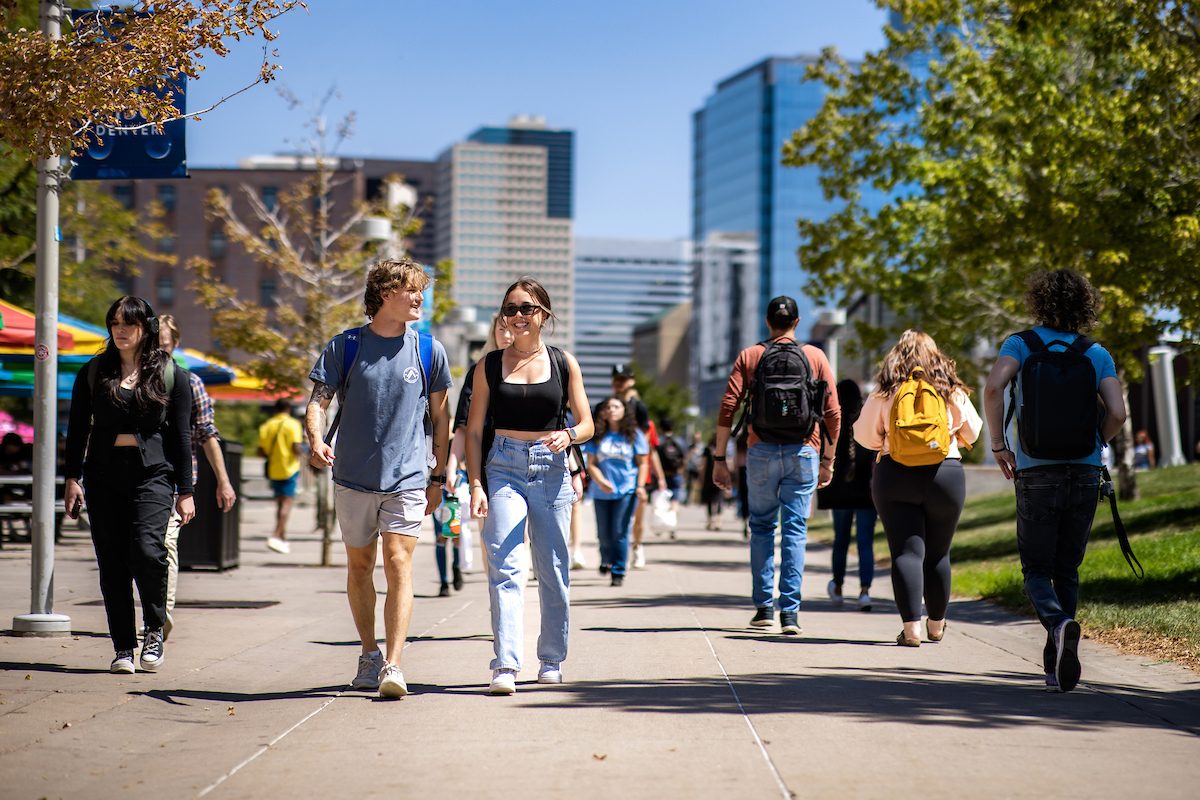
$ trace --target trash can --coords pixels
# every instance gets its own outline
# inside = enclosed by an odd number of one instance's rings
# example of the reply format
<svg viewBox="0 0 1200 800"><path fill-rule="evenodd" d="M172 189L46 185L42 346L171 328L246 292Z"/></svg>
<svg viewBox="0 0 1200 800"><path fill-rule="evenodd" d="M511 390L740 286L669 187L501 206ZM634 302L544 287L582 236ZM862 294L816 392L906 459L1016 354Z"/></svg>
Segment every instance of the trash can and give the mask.
<svg viewBox="0 0 1200 800"><path fill-rule="evenodd" d="M243 501L240 496L241 478L241 467L243 448L239 443L221 441L227 473L232 484L239 493L239 500L230 512L224 514L216 504L216 478L206 457L200 452L197 459L198 474L195 483L195 519L181 530L178 543L179 568L187 570L213 570L222 571L239 566L240 511Z"/></svg>

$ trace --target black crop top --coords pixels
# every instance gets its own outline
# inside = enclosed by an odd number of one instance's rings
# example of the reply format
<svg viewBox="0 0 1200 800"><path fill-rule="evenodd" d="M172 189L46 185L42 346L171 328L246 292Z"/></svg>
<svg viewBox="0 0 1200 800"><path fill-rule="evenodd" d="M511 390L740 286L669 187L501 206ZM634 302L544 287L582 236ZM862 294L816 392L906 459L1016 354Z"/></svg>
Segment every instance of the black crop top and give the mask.
<svg viewBox="0 0 1200 800"><path fill-rule="evenodd" d="M565 391L564 379L559 370L555 354L548 349L551 366L551 374L547 380L536 384L515 384L501 380L503 351L493 351L486 356L485 368L491 395L489 405L494 429L535 432L558 430L563 424L560 417Z"/></svg>
<svg viewBox="0 0 1200 800"><path fill-rule="evenodd" d="M116 436L122 433L132 433L137 440L143 466L148 467L169 464L173 471L173 479L181 495L193 493L193 480L191 456L191 389L186 372L172 362L171 367L176 370L173 390L166 409L141 410L130 406L118 407L98 380L94 396L89 385L87 366L80 370L74 383L69 417L65 459L65 478L78 480L84 473L85 455L88 468L103 469L110 461ZM121 392L124 399L133 393Z"/></svg>

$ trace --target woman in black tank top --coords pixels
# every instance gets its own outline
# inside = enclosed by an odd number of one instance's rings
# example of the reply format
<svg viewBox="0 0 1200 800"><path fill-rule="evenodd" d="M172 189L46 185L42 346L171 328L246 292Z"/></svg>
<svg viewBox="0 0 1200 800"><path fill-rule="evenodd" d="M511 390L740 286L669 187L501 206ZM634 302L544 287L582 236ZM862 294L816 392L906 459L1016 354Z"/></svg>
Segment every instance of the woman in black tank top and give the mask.
<svg viewBox="0 0 1200 800"><path fill-rule="evenodd" d="M554 320L549 295L538 281L524 276L507 290L500 310L514 339L509 348L491 353L475 371L467 430L467 460L473 517L483 520L482 540L487 556L495 658L489 691L493 694L513 694L523 648L523 590L526 569L525 532L528 526L532 562L538 578L542 628L538 639L539 683L559 683L562 679L561 664L567 654L570 555L567 538L572 505L575 499L568 463L569 445L589 440L594 429L578 363L572 355L542 342L543 327ZM495 432L487 453L483 452L485 427ZM578 423L567 427L565 413L569 407ZM487 491L483 486L486 469Z"/></svg>

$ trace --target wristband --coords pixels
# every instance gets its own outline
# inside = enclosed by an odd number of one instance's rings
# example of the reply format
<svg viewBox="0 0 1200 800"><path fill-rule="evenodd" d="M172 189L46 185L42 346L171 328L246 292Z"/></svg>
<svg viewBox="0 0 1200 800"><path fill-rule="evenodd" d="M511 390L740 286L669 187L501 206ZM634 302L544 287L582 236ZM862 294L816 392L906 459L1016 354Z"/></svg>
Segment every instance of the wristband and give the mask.
<svg viewBox="0 0 1200 800"><path fill-rule="evenodd" d="M1010 448L1006 447L1001 447L1003 448L995 449L996 448L991 449L991 453L1011 452Z"/></svg>
<svg viewBox="0 0 1200 800"><path fill-rule="evenodd" d="M431 475L429 479L430 484L439 484L444 486L446 483L446 474L439 474L437 475Z"/></svg>
<svg viewBox="0 0 1200 800"><path fill-rule="evenodd" d="M574 427L573 426L566 429L565 430L569 437L569 443L573 443L577 437L577 435Z"/></svg>

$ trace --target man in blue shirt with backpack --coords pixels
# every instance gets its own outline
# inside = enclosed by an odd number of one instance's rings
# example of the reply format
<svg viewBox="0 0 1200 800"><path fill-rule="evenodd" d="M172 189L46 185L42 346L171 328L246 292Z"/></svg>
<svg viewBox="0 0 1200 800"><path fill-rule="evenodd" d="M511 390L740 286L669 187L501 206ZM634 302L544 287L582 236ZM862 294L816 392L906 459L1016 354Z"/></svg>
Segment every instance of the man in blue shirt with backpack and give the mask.
<svg viewBox="0 0 1200 800"><path fill-rule="evenodd" d="M993 454L1006 479L1015 479L1018 546L1026 591L1047 634L1043 663L1047 691L1068 692L1077 686L1081 672L1078 651L1081 628L1075 620L1079 587L1078 569L1083 560L1104 478L1101 450L1119 431L1127 418L1122 389L1111 354L1081 333L1096 325L1101 295L1082 275L1066 269L1034 275L1024 298L1037 327L1008 337L987 380L984 403ZM1016 424L1011 449L1006 429L1015 412ZM1010 408L1005 419L1004 388L1010 387Z"/></svg>

